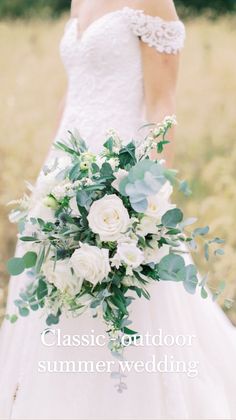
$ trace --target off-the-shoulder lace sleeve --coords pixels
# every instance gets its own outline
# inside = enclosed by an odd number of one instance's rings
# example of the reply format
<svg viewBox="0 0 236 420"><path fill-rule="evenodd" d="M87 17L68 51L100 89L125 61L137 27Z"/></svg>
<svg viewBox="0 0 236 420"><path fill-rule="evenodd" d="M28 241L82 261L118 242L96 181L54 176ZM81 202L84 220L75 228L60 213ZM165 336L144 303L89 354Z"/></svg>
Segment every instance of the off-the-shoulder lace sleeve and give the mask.
<svg viewBox="0 0 236 420"><path fill-rule="evenodd" d="M126 7L124 9L125 16L127 17L128 23L130 27L134 34L142 39L142 41L147 43L150 47L154 47L157 51L161 53L174 54L178 53L184 46L185 34L185 27L183 23L179 20L171 21L167 21L157 16L153 16L145 14L143 10L133 9Z"/></svg>

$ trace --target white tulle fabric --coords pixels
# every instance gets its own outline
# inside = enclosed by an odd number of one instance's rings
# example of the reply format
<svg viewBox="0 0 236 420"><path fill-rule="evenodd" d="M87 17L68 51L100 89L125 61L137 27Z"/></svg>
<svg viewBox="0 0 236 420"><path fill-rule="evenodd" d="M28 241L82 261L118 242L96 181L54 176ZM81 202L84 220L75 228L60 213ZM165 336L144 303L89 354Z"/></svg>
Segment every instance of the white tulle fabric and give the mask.
<svg viewBox="0 0 236 420"><path fill-rule="evenodd" d="M142 334L157 334L161 328L166 335L191 334L196 336L192 347L134 347L126 350L126 360L150 360L153 354L159 361L166 355L186 362L193 360L199 361L199 375L192 379L181 373L130 373L126 379L128 390L122 394L118 394L108 373L75 374L41 373L37 371L38 362L44 360L113 360L107 347L44 347L39 336L45 327L44 317L37 312L27 319L20 319L14 326L5 322L1 330L0 345L0 418L13 420L28 419L98 419L102 420L141 419L236 419L236 403L235 396L236 382L234 372L236 349L235 331L221 310L211 300L203 301L198 295L190 296L183 290L182 285L163 282L152 286L150 290L152 297L150 303L144 299L137 299L132 305L131 319L134 327ZM60 48L68 76L68 89L64 114L56 138L63 139L67 136L67 131L77 128L89 144L91 150L96 151L100 150L106 130L110 127L117 129L125 141L136 135L137 130L145 119L145 103L140 46L140 39L161 53L176 53L182 48L184 39L184 25L180 22L166 22L158 17L147 16L144 12L127 8L102 16L91 24L82 35L77 18L73 18L67 23ZM79 319L62 319L60 326L61 334L104 334L104 326L101 320L92 318L90 313L84 313ZM8 312L15 312L14 302L22 285L28 280L25 275L10 281ZM16 254L21 255L23 251L18 245ZM49 157L57 153L52 147ZM191 261L187 255L186 260Z"/></svg>

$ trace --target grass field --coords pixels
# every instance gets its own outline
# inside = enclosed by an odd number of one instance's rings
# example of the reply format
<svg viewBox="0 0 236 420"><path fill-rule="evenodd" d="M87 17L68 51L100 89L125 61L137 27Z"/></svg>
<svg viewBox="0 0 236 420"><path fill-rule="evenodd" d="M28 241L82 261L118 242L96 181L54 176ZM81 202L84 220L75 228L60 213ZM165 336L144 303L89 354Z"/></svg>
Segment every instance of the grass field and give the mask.
<svg viewBox="0 0 236 420"><path fill-rule="evenodd" d="M236 17L209 21L203 18L187 22L187 40L182 59L178 93L178 119L179 123L176 142L176 164L182 175L190 180L194 195L183 204L188 216L197 215L200 225L211 224L214 234L223 236L227 242L225 249L227 256L215 259L210 282L215 288L218 280L227 280L227 288L224 295L230 298L236 298L236 260L235 256L236 240L235 230L236 200L235 178L236 174L236 156L235 139L236 135L235 100L236 83L235 70L236 60L233 54L236 36ZM4 314L4 304L6 300L8 279L5 268L5 261L14 252L16 229L8 223L6 203L10 200L19 197L24 190L24 180L34 180L46 154L54 133L59 103L64 93L66 86L65 74L58 53L58 45L65 21L62 19L57 21L0 22L0 46L1 56L0 87L2 99L0 103L0 120L1 128L0 151L1 164L0 181L0 316ZM236 310L234 306L228 313L232 320L236 323ZM200 265L203 272L207 269L200 258ZM179 196L178 203L183 200Z"/></svg>

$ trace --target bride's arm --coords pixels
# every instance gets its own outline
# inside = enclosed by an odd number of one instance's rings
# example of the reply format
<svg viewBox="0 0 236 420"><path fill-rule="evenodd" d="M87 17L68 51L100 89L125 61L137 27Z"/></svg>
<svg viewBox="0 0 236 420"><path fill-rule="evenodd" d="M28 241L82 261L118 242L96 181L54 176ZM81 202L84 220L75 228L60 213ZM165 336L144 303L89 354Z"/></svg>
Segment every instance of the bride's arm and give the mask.
<svg viewBox="0 0 236 420"><path fill-rule="evenodd" d="M145 97L146 111L146 119L150 122L159 122L167 115L175 114L175 102L179 60L179 54L167 54L157 52L154 48L150 48L146 43L142 42L141 44L143 63ZM174 4L172 0L158 0L160 1L145 0L145 13L154 16L158 16L168 21L177 20L178 18ZM174 152L173 142L174 136L174 129L172 129L169 134L168 138L171 140L171 144L166 146L164 154L164 158L167 160L167 164L170 166L173 160ZM144 1L142 3L144 7Z"/></svg>

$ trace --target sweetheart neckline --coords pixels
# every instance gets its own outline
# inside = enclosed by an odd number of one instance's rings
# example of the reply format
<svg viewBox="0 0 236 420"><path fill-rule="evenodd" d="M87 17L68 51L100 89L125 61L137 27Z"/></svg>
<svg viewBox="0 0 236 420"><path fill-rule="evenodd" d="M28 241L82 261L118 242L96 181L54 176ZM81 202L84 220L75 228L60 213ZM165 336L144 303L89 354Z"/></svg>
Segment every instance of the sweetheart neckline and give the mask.
<svg viewBox="0 0 236 420"><path fill-rule="evenodd" d="M72 16L68 21L73 20L77 21L76 29L77 31L77 40L83 40L81 39L85 36L86 32L98 22L102 21L105 18L110 16L114 14L122 13L127 7L123 7L123 8L108 12L93 20L82 32L80 31L79 18L78 16ZM138 10L137 8L136 10ZM139 11L141 11L140 9Z"/></svg>
<svg viewBox="0 0 236 420"><path fill-rule="evenodd" d="M130 12L132 11L138 13L142 14L147 17L150 17L154 19L162 22L165 23L173 24L179 22L183 22L179 19L173 20L167 20L163 19L159 16L154 16L146 14L143 9L137 9L131 8L127 6L123 6L125 7L119 9L108 12L93 20L82 32L80 31L79 18L78 16L71 16L68 21L68 22L72 20L76 21L77 22L76 29L76 35L78 42L79 40L81 41L87 32L97 23L101 21L105 18L116 14L120 14L124 12L126 10Z"/></svg>

